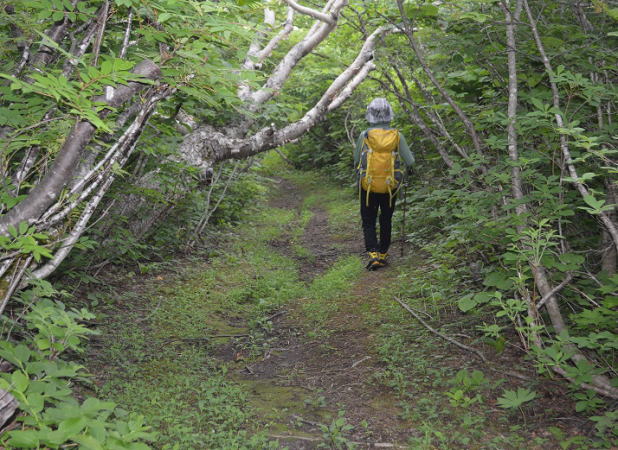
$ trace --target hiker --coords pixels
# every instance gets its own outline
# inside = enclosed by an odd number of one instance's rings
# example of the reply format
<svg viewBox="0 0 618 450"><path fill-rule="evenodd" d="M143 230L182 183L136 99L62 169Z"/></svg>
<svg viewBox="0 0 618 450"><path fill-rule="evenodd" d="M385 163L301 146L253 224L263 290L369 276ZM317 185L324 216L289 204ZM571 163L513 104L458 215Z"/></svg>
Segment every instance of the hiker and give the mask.
<svg viewBox="0 0 618 450"><path fill-rule="evenodd" d="M386 265L391 241L392 217L395 207L397 191L403 182L404 172L401 163L402 158L408 172L414 163L414 157L401 133L390 126L393 116L392 108L385 98L376 98L368 105L366 117L370 127L361 133L357 141L354 156L354 163L357 170L360 199L360 209L365 245L369 258L367 270L375 270ZM378 243L376 229L376 221L379 209L380 239Z"/></svg>

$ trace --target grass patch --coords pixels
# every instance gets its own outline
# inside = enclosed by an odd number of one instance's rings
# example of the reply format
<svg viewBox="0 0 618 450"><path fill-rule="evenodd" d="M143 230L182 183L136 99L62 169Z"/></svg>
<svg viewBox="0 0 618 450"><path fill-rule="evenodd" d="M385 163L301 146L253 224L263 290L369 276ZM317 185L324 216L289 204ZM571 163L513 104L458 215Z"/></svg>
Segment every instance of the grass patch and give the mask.
<svg viewBox="0 0 618 450"><path fill-rule="evenodd" d="M233 342L253 355L263 351L268 317L275 309L301 295L303 286L298 280L297 262L274 251L268 241L280 237L297 217L296 212L278 208L260 207L248 212L245 222L239 227L237 235L224 245L225 250L207 263L202 262L179 269L179 274L139 294L131 290L120 295L121 300L108 311L113 320L103 325L103 351L98 354L100 394L121 404L126 410L144 415L147 422L159 432L158 445L162 448L278 448L264 434L256 431L257 411L249 406L245 388L225 376L225 366L214 356L222 344L230 343L230 339L218 339L218 335L251 335ZM125 312L119 314L117 307L121 305Z"/></svg>
<svg viewBox="0 0 618 450"><path fill-rule="evenodd" d="M115 379L106 384L101 393L113 398L126 408L144 415L146 422L158 430L157 447L162 449L197 448L278 448L277 442L270 442L264 433L254 433L251 424L254 418L253 413L246 405L246 394L240 386L227 380L223 373L207 365L207 356L198 349L185 349L173 359L173 367L167 367L161 364L159 359L143 366L144 370L127 380Z"/></svg>
<svg viewBox="0 0 618 450"><path fill-rule="evenodd" d="M351 286L363 270L363 265L359 258L355 256L348 256L338 260L327 272L314 279L309 287L307 295L303 301L300 308L304 316L304 321L312 329L308 333L309 337L328 335L329 331L325 327L327 321L335 315L339 309L339 304L337 300L348 294Z"/></svg>

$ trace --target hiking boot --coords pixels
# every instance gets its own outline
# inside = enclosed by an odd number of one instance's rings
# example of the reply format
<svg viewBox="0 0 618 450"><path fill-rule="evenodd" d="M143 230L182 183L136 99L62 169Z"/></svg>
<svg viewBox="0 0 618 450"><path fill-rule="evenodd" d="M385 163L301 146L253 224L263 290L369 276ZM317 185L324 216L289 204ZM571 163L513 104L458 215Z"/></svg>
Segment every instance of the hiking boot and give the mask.
<svg viewBox="0 0 618 450"><path fill-rule="evenodd" d="M378 260L383 266L387 264L388 262L388 253L384 252L386 253L378 253Z"/></svg>
<svg viewBox="0 0 618 450"><path fill-rule="evenodd" d="M368 252L369 260L366 267L369 270L375 270L381 267L385 264L380 261L379 253L377 252Z"/></svg>

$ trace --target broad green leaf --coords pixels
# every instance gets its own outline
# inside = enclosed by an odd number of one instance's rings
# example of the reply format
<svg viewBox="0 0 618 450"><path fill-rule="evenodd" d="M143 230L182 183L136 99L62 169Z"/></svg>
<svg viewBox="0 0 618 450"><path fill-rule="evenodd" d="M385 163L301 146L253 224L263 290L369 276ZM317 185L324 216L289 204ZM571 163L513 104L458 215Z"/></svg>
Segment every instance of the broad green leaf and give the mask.
<svg viewBox="0 0 618 450"><path fill-rule="evenodd" d="M38 448L40 440L39 439L37 430L19 430L17 431L11 431L7 434L11 437L8 442L12 447L10 448Z"/></svg>
<svg viewBox="0 0 618 450"><path fill-rule="evenodd" d="M518 388L516 391L506 390L503 392L503 396L497 399L497 404L501 407L507 409L520 407L523 404L534 399L536 397L536 393L526 388Z"/></svg>
<svg viewBox="0 0 618 450"><path fill-rule="evenodd" d="M20 392L25 392L27 388L30 381L28 376L19 370L12 373L11 378L11 383L15 391Z"/></svg>
<svg viewBox="0 0 618 450"><path fill-rule="evenodd" d="M459 299L458 303L458 307L464 312L466 312L470 310L475 307L477 303L476 302L473 298L473 294L469 294Z"/></svg>

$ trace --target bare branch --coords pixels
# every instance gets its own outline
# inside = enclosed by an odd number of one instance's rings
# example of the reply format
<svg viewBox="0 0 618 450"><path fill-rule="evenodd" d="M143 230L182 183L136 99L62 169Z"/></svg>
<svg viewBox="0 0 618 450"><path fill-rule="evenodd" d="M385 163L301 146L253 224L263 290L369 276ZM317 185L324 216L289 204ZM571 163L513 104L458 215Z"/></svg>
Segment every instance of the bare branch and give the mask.
<svg viewBox="0 0 618 450"><path fill-rule="evenodd" d="M402 95L396 87L395 83L391 76L386 72L382 73L389 81L392 87L388 87L386 83L383 80L375 79L381 84L383 88L394 94L398 97L400 104L403 109L417 126L419 127L427 139L429 139L437 150L447 167L452 168L454 164L447 151L444 147L441 141L438 140L432 131L422 118L417 104L413 102L409 94ZM408 107L408 104L413 107L411 111Z"/></svg>
<svg viewBox="0 0 618 450"><path fill-rule="evenodd" d="M328 112L329 112L339 107L353 92L360 83L365 80L370 71L375 70L376 67L373 61L368 61L361 69L352 79L348 84L337 96L328 106Z"/></svg>
<svg viewBox="0 0 618 450"><path fill-rule="evenodd" d="M513 197L518 203L515 209L518 216L524 215L527 209L523 200L523 192L521 172L521 168L518 163L519 159L518 148L518 137L516 125L517 118L518 98L518 83L516 61L516 50L515 21L520 17L514 17L510 9L503 2L501 6L505 14L506 19L507 49L507 63L509 76L508 87L508 96L507 115L508 119L507 130L507 141L509 157L513 163L511 166L511 189ZM518 232L523 231L524 224L518 225ZM517 0L519 6L522 0Z"/></svg>
<svg viewBox="0 0 618 450"><path fill-rule="evenodd" d="M62 247L56 253L53 258L40 268L32 272L32 278L39 279L43 279L50 275L68 255L85 230L88 222L103 196L115 178L112 173L101 187L98 192L90 201L82 213L74 228L65 239Z"/></svg>
<svg viewBox="0 0 618 450"><path fill-rule="evenodd" d="M20 268L19 263L19 259L15 266L15 271L11 280L8 286L4 292L4 296L0 305L0 316L3 313L9 300L20 284L20 282L25 272L31 264L33 257L31 254ZM8 261L9 267L13 261Z"/></svg>
<svg viewBox="0 0 618 450"><path fill-rule="evenodd" d="M127 22L127 24L124 35L123 40L119 54L119 59L124 59L126 56L130 42L130 37L131 33L132 23L134 13L132 8L129 8Z"/></svg>
<svg viewBox="0 0 618 450"><path fill-rule="evenodd" d="M398 31L393 26L385 26L377 29L365 42L356 58L331 84L319 100L301 119L278 130L273 125L263 128L250 137L246 138L231 137L209 126L200 127L185 137L180 149L180 153L194 164L208 169L216 162L231 158L238 159L245 158L290 142L299 137L324 118L327 113L333 109L328 106L339 104L352 93L352 89L346 90L350 83L357 85L361 79L372 66L366 66L373 56L373 51L379 38L389 33Z"/></svg>
<svg viewBox="0 0 618 450"><path fill-rule="evenodd" d="M92 65L97 66L101 46L107 22L109 9L109 0L105 0L101 9L101 13L99 17L97 31L95 40L93 46L93 58Z"/></svg>
<svg viewBox="0 0 618 450"><path fill-rule="evenodd" d="M286 20L283 27L277 35L273 37L265 47L260 51L256 54L257 60L260 63L270 56L274 50L282 40L286 39L293 30L294 11L292 8L288 8Z"/></svg>
<svg viewBox="0 0 618 450"><path fill-rule="evenodd" d="M58 44L64 39L70 24L68 14L65 13L64 18L60 21L56 22L46 34L49 39L57 44ZM35 68L44 66L51 62L55 54L55 50L45 45L41 45L37 53L32 57L32 66ZM77 3L77 0L72 0L71 3L74 7Z"/></svg>
<svg viewBox="0 0 618 450"><path fill-rule="evenodd" d="M336 21L336 17L301 5L297 3L293 0L282 0L286 3L292 8L299 12L299 13L307 15L333 26L335 25Z"/></svg>
<svg viewBox="0 0 618 450"><path fill-rule="evenodd" d="M236 174L240 166L241 161L237 161L234 166L232 172L226 180L223 190L214 206L210 208L211 195L215 184L214 181L208 193L205 210L196 227L194 233L192 240L189 242L189 246L193 245L202 233L204 229L224 198L229 187L232 181L236 178Z"/></svg>
<svg viewBox="0 0 618 450"><path fill-rule="evenodd" d="M32 273L32 278L43 279L50 275L66 257L72 249L85 230L90 219L101 200L115 179L116 173L109 171L105 180L98 191L88 203L75 226L69 235L64 240L62 247L55 253L54 257L43 266ZM144 126L155 109L157 104L165 94L162 93L158 96L153 97L147 106L140 115L140 121L139 126L135 126L129 138L124 141L124 154L122 160L118 163L121 167L125 164L136 145L144 129Z"/></svg>
<svg viewBox="0 0 618 450"><path fill-rule="evenodd" d="M66 197L69 198L78 194L89 181L97 174L95 181L76 198L67 205L59 212L62 202L57 203L47 210L38 222L42 230L54 226L62 220L94 191L108 176L114 165L122 159L126 159L127 155L125 154L129 143L135 142L140 135L156 104L162 97L162 95L151 95L143 108L123 134L110 149L104 157L87 173L82 175L79 180L71 189Z"/></svg>
<svg viewBox="0 0 618 450"><path fill-rule="evenodd" d="M63 75L68 78L77 64L79 59L83 56L95 35L99 26L100 16L103 10L102 7L96 18L91 21L91 23L86 30L80 42L75 41L72 47L71 52L73 57L67 58L63 66Z"/></svg>
<svg viewBox="0 0 618 450"><path fill-rule="evenodd" d="M24 46L22 53L22 56L19 63L16 66L12 74L13 76L18 77L28 62L31 54L31 50L32 42L28 41Z"/></svg>
<svg viewBox="0 0 618 450"><path fill-rule="evenodd" d="M487 362L487 360L483 353L478 350L471 347L465 345L454 339L447 336L433 328L424 321L411 307L401 300L395 296L394 300L398 303L407 311L412 315L424 326L430 331L435 334L453 344L465 350L473 353L480 358L483 362Z"/></svg>
<svg viewBox="0 0 618 450"><path fill-rule="evenodd" d="M283 58L273 72L263 87L250 96L250 108L254 111L262 104L274 96L284 84L293 69L303 57L310 53L315 48L333 31L336 26L336 20L332 23L321 23L312 34L312 29L306 34L304 39L293 47ZM334 18L337 18L342 8L346 5L348 0L334 0L330 11Z"/></svg>
<svg viewBox="0 0 618 450"><path fill-rule="evenodd" d="M536 307L538 309L542 307L547 301L561 290L571 281L573 277L573 273L568 273L566 277L560 284L556 286L550 291L543 295L543 297L537 302Z"/></svg>
<svg viewBox="0 0 618 450"><path fill-rule="evenodd" d="M265 32L260 31L256 32L256 36L251 43L247 52L247 56L242 66L243 70L254 70L261 67L263 62L273 51L282 40L288 37L294 28L294 10L288 7L287 17L282 30L269 41L264 48L260 50L260 42ZM248 101L251 96L251 90L248 83L242 82L238 88L238 98L244 101ZM274 20L274 12L268 9L264 9L264 23L268 24Z"/></svg>
<svg viewBox="0 0 618 450"><path fill-rule="evenodd" d="M460 146L458 142L454 139L446 128L441 118L437 112L432 110L432 108L427 108L426 113L433 124L437 127L440 132L451 144L455 149L457 153L461 155L464 159L469 160L470 158L466 150ZM427 91L418 78L411 74L410 76L421 93L429 104L436 104L436 102L432 95ZM393 66L403 86L407 96L410 100L412 97L409 93L409 88L405 78L401 76L401 71L398 66L394 65ZM483 164L482 167L486 173L486 168Z"/></svg>
<svg viewBox="0 0 618 450"><path fill-rule="evenodd" d="M483 157L484 155L480 139L471 120L469 118L438 81L426 62L421 48L414 35L414 29L408 17L405 13L403 5L403 0L397 0L398 7L403 21L403 29L413 50L416 55L419 62L425 73L443 97L459 117L464 125L472 141L476 151Z"/></svg>

